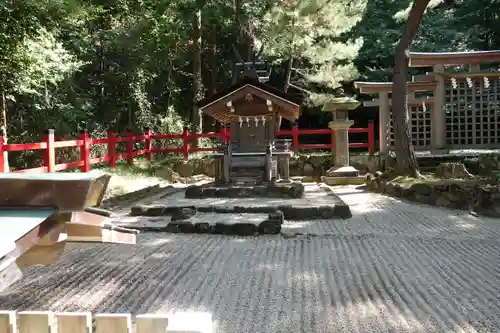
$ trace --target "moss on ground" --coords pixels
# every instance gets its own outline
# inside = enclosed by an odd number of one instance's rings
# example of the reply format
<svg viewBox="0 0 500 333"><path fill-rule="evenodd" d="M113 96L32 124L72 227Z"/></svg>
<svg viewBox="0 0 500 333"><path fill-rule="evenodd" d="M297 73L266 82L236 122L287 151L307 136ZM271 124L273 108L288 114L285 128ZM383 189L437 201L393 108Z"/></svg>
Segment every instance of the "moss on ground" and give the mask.
<svg viewBox="0 0 500 333"><path fill-rule="evenodd" d="M387 177L386 180L394 184L398 184L405 187L409 187L415 184L426 184L435 186L438 185L450 185L454 184L459 185L471 185L489 183L488 179L480 177L476 177L472 179L467 179L453 178L443 179L436 177L433 173L429 173L422 175L425 177L420 179L412 177L407 176L395 175Z"/></svg>

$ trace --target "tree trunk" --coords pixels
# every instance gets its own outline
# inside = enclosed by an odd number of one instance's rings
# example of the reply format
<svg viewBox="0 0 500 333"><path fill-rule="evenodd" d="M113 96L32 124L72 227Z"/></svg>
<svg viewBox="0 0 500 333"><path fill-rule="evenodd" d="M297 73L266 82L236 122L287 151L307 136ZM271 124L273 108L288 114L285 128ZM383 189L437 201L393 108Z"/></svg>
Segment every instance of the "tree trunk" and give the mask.
<svg viewBox="0 0 500 333"><path fill-rule="evenodd" d="M210 24L210 30L208 33L209 38L208 49L208 62L209 68L208 72L209 76L207 82L207 98L216 94L217 88L218 67L217 66L217 27L215 23ZM211 119L212 129L217 129L217 122L215 119L210 117ZM204 122L207 124L207 117Z"/></svg>
<svg viewBox="0 0 500 333"><path fill-rule="evenodd" d="M193 98L192 121L195 133L200 133L202 130L202 117L200 113L197 104L203 97L202 78L201 53L201 10L196 10L193 17L192 27L193 29L193 82L192 86L193 92ZM192 143L193 147L198 147L198 141L196 138Z"/></svg>
<svg viewBox="0 0 500 333"><path fill-rule="evenodd" d="M293 70L294 59L293 54L288 61L287 69L286 74L284 86L284 90L285 94L288 90L290 85L292 70Z"/></svg>
<svg viewBox="0 0 500 333"><path fill-rule="evenodd" d="M217 26L213 23L210 28L209 35L210 39L209 44L209 77L208 82L207 93L209 97L213 96L216 92L217 78L218 73L217 60L217 37L216 39L217 31Z"/></svg>
<svg viewBox="0 0 500 333"><path fill-rule="evenodd" d="M3 136L4 142L2 143L7 144L8 139L7 132L7 103L5 91L2 90L1 97L1 103L0 124L0 135ZM4 156L4 170L5 172L9 172L9 166L8 153L9 152L5 151L3 152Z"/></svg>
<svg viewBox="0 0 500 333"><path fill-rule="evenodd" d="M399 172L411 175L415 177L420 177L420 174L411 139L409 124L409 116L407 98L407 79L409 60L408 54L410 46L418 31L426 8L430 0L415 0L410 11L409 16L406 22L402 36L396 48L395 59L395 63L393 73L392 98L392 113L394 128L396 158Z"/></svg>

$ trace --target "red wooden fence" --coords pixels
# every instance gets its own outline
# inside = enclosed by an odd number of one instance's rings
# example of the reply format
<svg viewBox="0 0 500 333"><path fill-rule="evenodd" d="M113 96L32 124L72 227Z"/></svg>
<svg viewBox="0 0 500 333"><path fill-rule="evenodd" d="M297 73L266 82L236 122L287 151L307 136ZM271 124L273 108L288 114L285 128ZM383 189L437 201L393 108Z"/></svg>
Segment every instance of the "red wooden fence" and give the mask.
<svg viewBox="0 0 500 333"><path fill-rule="evenodd" d="M215 151L216 148L196 148L190 147L189 141L196 138L217 138L223 141L230 139L231 134L228 129L222 128L220 132L200 133L189 133L186 128L181 134L154 134L148 129L143 135L136 135L129 131L125 137L117 137L115 132L108 132L107 138L92 139L87 133L82 133L78 140L56 141L53 130L49 130L44 137L43 142L20 144L4 144L4 138L0 135L0 172L4 172L4 151L11 152L33 150L43 150L43 166L35 168L13 171L17 172L55 172L79 167L84 172L90 171L92 164L106 163L115 169L117 160L124 159L131 165L136 156L146 155L147 160L152 160L153 153L179 153L183 155L184 160L189 160L189 153ZM334 151L335 147L333 130L327 129L307 129L301 130L295 125L289 130L276 131L278 136L291 136L293 150L306 149L330 149ZM348 133L367 133L367 142L361 143L349 143L349 148L367 148L369 152L375 152L374 122L369 122L368 128L350 128ZM80 161L56 164L56 149L66 147L80 147ZM319 135L331 134L331 142L327 144L300 144L298 135ZM182 147L154 148L152 144L154 140L162 139L182 139ZM107 156L91 158L90 152L91 146L98 144L107 144ZM118 143L126 143L126 152L118 154L116 147ZM135 142L143 142L144 148L140 150L135 150Z"/></svg>

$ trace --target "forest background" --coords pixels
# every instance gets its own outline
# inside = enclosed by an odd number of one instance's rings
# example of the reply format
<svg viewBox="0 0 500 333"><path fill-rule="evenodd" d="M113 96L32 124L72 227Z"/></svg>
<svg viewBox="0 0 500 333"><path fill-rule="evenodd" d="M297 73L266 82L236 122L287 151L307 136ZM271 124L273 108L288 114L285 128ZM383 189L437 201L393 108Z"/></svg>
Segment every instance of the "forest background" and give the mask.
<svg viewBox="0 0 500 333"><path fill-rule="evenodd" d="M127 128L142 133L146 127L157 133L179 133L185 125L195 131L200 125L196 102L231 84L235 63L256 56L273 64L269 84L304 98L299 128L326 128L330 117L318 111L327 96L343 94L356 95L353 80L374 81L390 81L394 62L394 51L412 4L410 0L94 0L4 0L0 6L0 128L10 143L38 142L46 129L54 128L58 138L76 138L84 129L95 137L103 137L108 129L122 134ZM485 50L500 49L500 0L457 0L446 6L438 0L431 0L411 50L423 52ZM376 109L359 107L352 115L357 127L365 127L369 119L376 120ZM26 166L40 157L24 153L10 158L11 167L17 168ZM204 118L202 131L212 131L217 126L211 119Z"/></svg>

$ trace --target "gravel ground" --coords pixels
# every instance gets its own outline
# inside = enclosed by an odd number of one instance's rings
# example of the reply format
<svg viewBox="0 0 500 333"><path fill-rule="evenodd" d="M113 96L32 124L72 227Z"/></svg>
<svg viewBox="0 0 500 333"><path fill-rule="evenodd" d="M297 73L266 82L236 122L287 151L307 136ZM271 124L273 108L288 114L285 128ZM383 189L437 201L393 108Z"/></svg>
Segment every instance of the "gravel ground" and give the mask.
<svg viewBox="0 0 500 333"><path fill-rule="evenodd" d="M132 312L205 311L212 313L220 333L316 332L500 332L500 281L499 220L474 217L461 212L406 203L377 194L363 193L351 187L335 190L350 205L354 216L350 220L286 222L285 232L305 234L291 237L265 236L243 238L222 236L151 233L140 234L138 246L108 245L70 245L58 265L30 269L22 280L6 292L0 294L1 309Z"/></svg>

